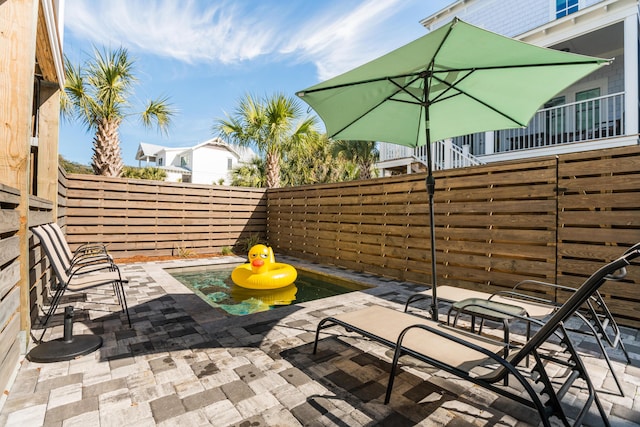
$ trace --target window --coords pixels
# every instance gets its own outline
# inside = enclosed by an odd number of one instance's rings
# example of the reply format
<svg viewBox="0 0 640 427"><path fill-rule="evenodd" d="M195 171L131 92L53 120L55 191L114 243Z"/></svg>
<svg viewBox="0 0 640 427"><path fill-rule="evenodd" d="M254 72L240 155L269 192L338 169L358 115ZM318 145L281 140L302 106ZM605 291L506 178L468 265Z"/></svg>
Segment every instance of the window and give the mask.
<svg viewBox="0 0 640 427"><path fill-rule="evenodd" d="M563 17L578 11L578 0L556 0L556 19Z"/></svg>
<svg viewBox="0 0 640 427"><path fill-rule="evenodd" d="M227 168L228 170L232 170L233 168L233 160L232 158L228 158L227 164Z"/></svg>
<svg viewBox="0 0 640 427"><path fill-rule="evenodd" d="M180 166L184 168L188 167L187 166L187 159L185 157L181 156L180 159Z"/></svg>
<svg viewBox="0 0 640 427"><path fill-rule="evenodd" d="M159 166L163 166L163 158L161 157L159 157L157 161L158 165Z"/></svg>

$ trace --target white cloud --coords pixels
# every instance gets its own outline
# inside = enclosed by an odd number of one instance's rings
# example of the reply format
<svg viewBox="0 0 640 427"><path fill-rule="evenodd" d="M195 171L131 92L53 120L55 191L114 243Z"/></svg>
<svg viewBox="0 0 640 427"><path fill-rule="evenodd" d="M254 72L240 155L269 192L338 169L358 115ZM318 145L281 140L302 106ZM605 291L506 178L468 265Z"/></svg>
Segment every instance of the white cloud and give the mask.
<svg viewBox="0 0 640 427"><path fill-rule="evenodd" d="M232 3L218 2L214 3L206 2L165 0L161 1L119 0L106 1L72 0L67 3L65 19L65 25L77 37L89 40L98 45L121 45L134 50L163 57L168 57L189 63L200 62L216 62L228 64L251 59L268 52L274 31L258 22L259 17L243 15Z"/></svg>
<svg viewBox="0 0 640 427"><path fill-rule="evenodd" d="M325 80L374 58L399 46L398 36L402 36L403 30L390 31L388 26L383 30L387 21L393 19L395 13L401 10L402 0L368 0L345 13L340 10L329 10L321 17L316 17L306 25L286 47L283 51L294 52L300 56L300 60L306 60L314 63L318 70L319 80ZM413 22L407 22L403 24L408 26L417 23Z"/></svg>
<svg viewBox="0 0 640 427"><path fill-rule="evenodd" d="M233 1L159 0L155 1L135 0L67 0L65 26L78 39L88 40L95 45L124 46L133 51L176 59L186 63L236 64L262 57L269 61L279 61L286 57L290 60L313 63L318 71L318 79L324 80L363 63L408 41L406 27L413 27L413 34L419 29L418 19L422 17L401 14L422 1L391 0L331 1L313 2L249 1L243 2Z"/></svg>

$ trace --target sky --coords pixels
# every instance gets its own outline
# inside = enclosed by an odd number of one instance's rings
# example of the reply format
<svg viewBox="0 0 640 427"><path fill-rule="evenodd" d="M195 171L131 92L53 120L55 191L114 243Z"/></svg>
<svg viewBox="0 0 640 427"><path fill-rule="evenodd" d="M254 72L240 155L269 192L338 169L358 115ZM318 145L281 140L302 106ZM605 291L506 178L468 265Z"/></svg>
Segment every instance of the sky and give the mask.
<svg viewBox="0 0 640 427"><path fill-rule="evenodd" d="M124 47L135 62L136 84L130 102L129 114L120 126L122 156L125 165L138 166L135 155L140 142L172 147L190 147L214 137L213 127L216 121L233 114L243 96L269 97L281 93L294 98L297 91L340 74L397 48L427 33L418 22L451 4L452 0L118 0L65 0L63 52L75 67L91 58L94 48L111 50ZM80 123L63 118L60 124L59 152L65 159L87 165L91 163L93 133ZM147 101L166 96L177 112L167 134L143 127L135 113L142 111Z"/></svg>

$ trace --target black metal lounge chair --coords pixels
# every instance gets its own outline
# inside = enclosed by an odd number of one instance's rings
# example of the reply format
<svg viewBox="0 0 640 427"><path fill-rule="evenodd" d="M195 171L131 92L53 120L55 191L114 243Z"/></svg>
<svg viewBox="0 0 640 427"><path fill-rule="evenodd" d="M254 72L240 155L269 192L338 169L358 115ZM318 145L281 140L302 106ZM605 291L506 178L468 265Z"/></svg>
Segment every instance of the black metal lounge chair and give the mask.
<svg viewBox="0 0 640 427"><path fill-rule="evenodd" d="M518 283L509 291L500 291L492 294L473 290L448 286L438 286L438 300L450 303L454 303L475 298L493 301L522 307L530 317L542 320L547 318L556 311L561 304L554 300L541 297L539 293L534 296L525 291L527 285L533 285L538 288L545 287L550 288L556 292L564 292L568 295L575 292L575 288L545 282L530 280L525 280ZM620 347L628 363L632 363L630 357L624 345L619 327L600 293L596 290L585 302L580 310L576 312L576 317L583 322L587 329L568 329L569 331L593 335L607 364L621 396L625 396L622 385L614 369L607 351L602 343L606 341L612 349ZM405 304L405 312L409 310L410 305L418 301L432 298L431 289L410 295ZM640 249L640 242L625 251L625 254Z"/></svg>
<svg viewBox="0 0 640 427"><path fill-rule="evenodd" d="M57 250L61 258L67 262L72 267L103 262L113 262L113 259L107 250L106 246L102 244L85 244L81 245L73 252L68 243L60 226L56 223L49 223L41 226L49 235Z"/></svg>
<svg viewBox="0 0 640 427"><path fill-rule="evenodd" d="M338 325L395 349L384 403L389 403L400 355L407 354L444 371L527 406L537 410L544 426L551 426L550 417L556 417L564 425L580 425L594 402L604 425L610 425L607 416L581 359L567 335L564 323L608 280L617 280L623 278L630 261L640 255L640 249L630 252L599 269L578 288L565 303L561 305L545 323L527 317L521 320L531 322L537 329L530 339L521 347L511 352L506 359L503 355L504 342L495 341L404 312L385 307L376 306L325 318L319 322L314 343L314 355L317 349L320 333L323 329ZM583 407L578 410L571 424L564 407L578 402L562 402L567 393L578 378L585 384L580 384L588 394ZM548 364L560 365L568 373L564 376L551 378L546 368ZM505 386L503 380L508 377L514 379L525 390L519 392ZM555 346L556 353L549 353L547 346L553 344L552 339L559 340L560 346ZM531 356L534 360L530 367L523 366Z"/></svg>
<svg viewBox="0 0 640 427"><path fill-rule="evenodd" d="M88 289L105 285L112 285L119 304L127 316L129 327L131 323L123 284L128 281L122 278L119 268L112 262L105 262L83 266L73 266L60 256L56 243L41 225L30 229L38 238L49 260L57 282L56 288L43 323L43 330L40 339L41 342L47 329L50 319L56 311L62 297L67 290L74 291L83 291Z"/></svg>

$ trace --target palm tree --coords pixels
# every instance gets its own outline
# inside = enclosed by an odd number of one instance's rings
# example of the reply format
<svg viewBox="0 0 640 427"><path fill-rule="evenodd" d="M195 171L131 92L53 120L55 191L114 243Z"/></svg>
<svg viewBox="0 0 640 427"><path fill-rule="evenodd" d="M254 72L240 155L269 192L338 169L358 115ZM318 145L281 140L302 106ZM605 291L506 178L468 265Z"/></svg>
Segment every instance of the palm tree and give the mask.
<svg viewBox="0 0 640 427"><path fill-rule="evenodd" d="M337 156L342 156L347 160L355 162L357 164L359 172L359 179L371 179L373 167L379 159L379 152L374 141L350 140L339 140L334 142L332 153Z"/></svg>
<svg viewBox="0 0 640 427"><path fill-rule="evenodd" d="M217 119L213 129L222 137L228 138L232 143L242 146L254 146L264 155L266 163L266 187L271 188L276 188L280 186L280 168L283 155L293 144L304 144L306 139L313 133L316 119L310 116L302 119L302 109L299 103L292 98L280 93L269 98L257 99L253 96L247 94L240 102L234 114L224 119Z"/></svg>
<svg viewBox="0 0 640 427"><path fill-rule="evenodd" d="M86 126L88 131L94 131L92 167L96 175L117 177L121 175L123 164L120 148L119 126L127 116L138 115L143 126L150 127L155 123L161 131L166 131L175 112L166 97L148 101L143 112L132 112L128 99L133 94L132 87L137 80L134 74L134 62L124 47L113 51L100 51L94 48L94 57L82 66L73 67L69 60L65 58L66 85L61 98L61 108L63 116L71 120L78 120Z"/></svg>
<svg viewBox="0 0 640 427"><path fill-rule="evenodd" d="M264 188L266 183L265 162L262 158L255 156L247 163L243 163L231 171L232 176L231 181L231 185L236 186Z"/></svg>

